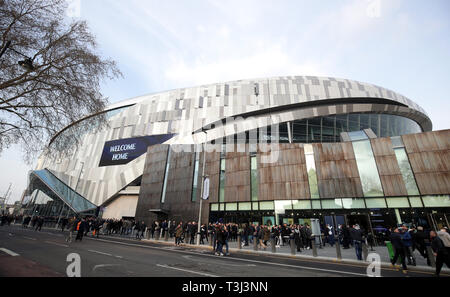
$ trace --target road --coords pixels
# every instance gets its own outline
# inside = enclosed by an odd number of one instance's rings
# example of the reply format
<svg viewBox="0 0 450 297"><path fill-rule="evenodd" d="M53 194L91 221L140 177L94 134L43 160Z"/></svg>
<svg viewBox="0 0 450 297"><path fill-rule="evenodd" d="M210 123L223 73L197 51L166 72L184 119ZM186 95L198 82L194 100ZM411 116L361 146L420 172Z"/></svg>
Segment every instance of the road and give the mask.
<svg viewBox="0 0 450 297"><path fill-rule="evenodd" d="M31 229L24 229L19 226L1 226L0 231L0 276L66 276L66 270L71 261L67 261L67 256L72 253L79 254L81 261L81 277L130 277L134 276L181 277L283 277L303 276L312 277L345 277L366 276L366 267L345 263L333 263L313 260L284 258L267 255L255 255L239 254L223 257L212 255L211 251L185 247L178 247L141 241L115 238L105 236L98 239L90 237L84 237L82 242L66 243L65 238L66 234L59 231L49 230L35 231ZM380 276L404 277L401 272L383 268ZM433 276L428 272L410 272L405 277L424 276Z"/></svg>

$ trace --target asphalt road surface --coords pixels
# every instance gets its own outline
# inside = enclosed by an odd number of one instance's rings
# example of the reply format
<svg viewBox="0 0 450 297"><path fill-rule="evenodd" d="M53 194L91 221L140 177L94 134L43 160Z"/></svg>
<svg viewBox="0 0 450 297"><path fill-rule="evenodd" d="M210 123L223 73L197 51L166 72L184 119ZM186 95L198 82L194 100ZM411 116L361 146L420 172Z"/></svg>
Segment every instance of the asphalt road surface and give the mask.
<svg viewBox="0 0 450 297"><path fill-rule="evenodd" d="M256 255L238 254L222 257L213 255L211 251L185 247L178 247L134 240L121 239L104 236L99 239L85 236L81 242L66 243L65 238L67 232L48 230L36 231L18 226L1 226L0 231L0 276L67 276L67 268L72 262L67 260L68 254L75 253L80 256L81 277L130 277L134 276L181 277L300 277L349 277L366 276L366 266L343 263L332 263L323 261L283 258L267 255ZM430 272L410 272L406 275L396 270L382 268L381 276L401 277L432 276Z"/></svg>

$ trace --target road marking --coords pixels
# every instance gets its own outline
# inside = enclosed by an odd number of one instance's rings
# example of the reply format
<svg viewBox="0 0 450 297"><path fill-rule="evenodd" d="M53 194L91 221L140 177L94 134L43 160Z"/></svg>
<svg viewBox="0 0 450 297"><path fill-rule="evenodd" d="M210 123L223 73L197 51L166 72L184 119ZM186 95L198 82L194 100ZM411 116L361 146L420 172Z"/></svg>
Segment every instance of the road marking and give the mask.
<svg viewBox="0 0 450 297"><path fill-rule="evenodd" d="M95 265L93 269L91 270L94 271L98 268L106 267L121 266L123 265L120 264L98 264L100 265Z"/></svg>
<svg viewBox="0 0 450 297"><path fill-rule="evenodd" d="M70 246L66 245L50 241L44 241L44 242L52 244L59 246L65 247L69 247Z"/></svg>
<svg viewBox="0 0 450 297"><path fill-rule="evenodd" d="M87 250L91 252L100 254L110 256L114 256L111 254L102 252L93 250Z"/></svg>
<svg viewBox="0 0 450 297"><path fill-rule="evenodd" d="M195 271L184 269L173 267L167 265L163 265L157 264L156 266L162 267L165 268L177 270L200 275L212 277L218 277L217 275L209 274Z"/></svg>
<svg viewBox="0 0 450 297"><path fill-rule="evenodd" d="M10 255L11 256L18 256L20 255L12 251L5 248L0 248L0 251L2 251Z"/></svg>
<svg viewBox="0 0 450 297"><path fill-rule="evenodd" d="M33 240L36 241L38 239L24 236L25 239Z"/></svg>
<svg viewBox="0 0 450 297"><path fill-rule="evenodd" d="M254 267L258 265L252 264L243 264L245 265L239 264L235 264L221 263L220 265L230 266L239 267L245 266L250 267ZM203 261L196 259L192 259L193 256L189 255L184 255L186 256L182 256L183 258L194 261L199 262L208 263L207 261ZM202 256L204 255L199 255L199 257ZM223 258L224 260L226 259L224 258ZM209 264L211 264L210 262Z"/></svg>
<svg viewBox="0 0 450 297"><path fill-rule="evenodd" d="M123 257L118 255L113 255L108 253L92 250L87 250L91 252L100 254L113 257L123 259Z"/></svg>
<svg viewBox="0 0 450 297"><path fill-rule="evenodd" d="M299 269L313 270L327 272L360 276L367 276L367 274L357 273L327 269L315 268L311 267L294 265L277 263L246 259L238 258L226 258L228 259L237 261L250 262L262 264L267 265L281 266ZM131 246L142 247L152 249L156 249L169 252L176 252L188 254L192 254L198 256L199 254L197 253L179 250L170 250L163 248L137 244L126 243L117 241L113 241L101 239L97 239L97 240L106 242L110 242L125 245ZM202 256L217 258L217 256L213 255L203 254Z"/></svg>

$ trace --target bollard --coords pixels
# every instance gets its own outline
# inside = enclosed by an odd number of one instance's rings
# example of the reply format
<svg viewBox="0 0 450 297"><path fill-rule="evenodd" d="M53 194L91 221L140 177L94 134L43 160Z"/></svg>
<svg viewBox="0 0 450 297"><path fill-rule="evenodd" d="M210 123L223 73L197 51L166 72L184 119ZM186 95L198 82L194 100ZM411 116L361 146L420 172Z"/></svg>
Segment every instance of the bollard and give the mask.
<svg viewBox="0 0 450 297"><path fill-rule="evenodd" d="M155 240L159 240L160 236L160 231L156 231Z"/></svg>
<svg viewBox="0 0 450 297"><path fill-rule="evenodd" d="M341 260L342 259L341 250L339 239L337 236L337 239L335 243L336 243L336 249L337 259Z"/></svg>
<svg viewBox="0 0 450 297"><path fill-rule="evenodd" d="M271 238L270 244L271 242L271 249L272 253L276 253L276 247L275 238L273 235Z"/></svg>
<svg viewBox="0 0 450 297"><path fill-rule="evenodd" d="M362 253L363 261L367 261L368 253L368 249L366 244L364 240L362 243Z"/></svg>
<svg viewBox="0 0 450 297"><path fill-rule="evenodd" d="M146 236L146 239L149 240L150 238L150 233L148 228L146 226L146 234L145 232Z"/></svg>
<svg viewBox="0 0 450 297"><path fill-rule="evenodd" d="M165 232L165 241L168 241L169 235L169 233L167 229Z"/></svg>
<svg viewBox="0 0 450 297"><path fill-rule="evenodd" d="M213 240L213 233L211 233L213 232L209 233L210 240L209 241L210 246L213 246L214 243L213 242L214 238Z"/></svg>
<svg viewBox="0 0 450 297"><path fill-rule="evenodd" d="M311 238L312 249L313 251L313 256L315 257L319 256L317 254L317 249L315 241L315 237L314 234Z"/></svg>
<svg viewBox="0 0 450 297"><path fill-rule="evenodd" d="M257 243L258 245L257 239L258 238L254 237L253 244L253 248L256 252L258 249Z"/></svg>
<svg viewBox="0 0 450 297"><path fill-rule="evenodd" d="M240 249L242 248L241 241L241 235L239 234L237 238L237 248Z"/></svg>
<svg viewBox="0 0 450 297"><path fill-rule="evenodd" d="M435 257L429 241L428 239L424 239L425 243L427 252L427 255L429 258L431 266L434 268L436 267Z"/></svg>
<svg viewBox="0 0 450 297"><path fill-rule="evenodd" d="M290 245L291 255L295 255L296 251L295 250L296 246L295 248L295 242L294 238L291 237L290 240Z"/></svg>

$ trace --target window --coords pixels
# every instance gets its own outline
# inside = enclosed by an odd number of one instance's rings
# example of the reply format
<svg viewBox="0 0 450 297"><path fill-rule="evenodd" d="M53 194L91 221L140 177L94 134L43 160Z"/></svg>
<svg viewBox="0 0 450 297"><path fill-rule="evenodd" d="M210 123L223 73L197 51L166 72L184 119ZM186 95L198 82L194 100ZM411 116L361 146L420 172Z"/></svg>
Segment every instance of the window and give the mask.
<svg viewBox="0 0 450 297"><path fill-rule="evenodd" d="M436 196L423 196L422 199L425 206L426 207L450 207L450 196L446 195L440 195Z"/></svg>
<svg viewBox="0 0 450 297"><path fill-rule="evenodd" d="M365 206L364 199L356 198L343 198L342 200L342 204L344 209L358 209L365 208Z"/></svg>
<svg viewBox="0 0 450 297"><path fill-rule="evenodd" d="M317 178L316 168L315 164L313 148L311 144L305 144L304 147L304 151L305 155L308 178L310 191L311 199L315 199L320 198L318 187Z"/></svg>
<svg viewBox="0 0 450 297"><path fill-rule="evenodd" d="M367 208L386 208L386 202L384 198L371 198L369 199L365 199L366 204Z"/></svg>
<svg viewBox="0 0 450 297"><path fill-rule="evenodd" d="M341 199L332 199L330 200L321 200L323 210L324 209L342 209L342 203Z"/></svg>
<svg viewBox="0 0 450 297"><path fill-rule="evenodd" d="M170 165L171 149L169 145L167 156L166 162L166 166L164 176L163 186L161 198L161 203L164 203L165 201L166 191L168 175Z"/></svg>
<svg viewBox="0 0 450 297"><path fill-rule="evenodd" d="M394 150L397 160L407 191L408 195L418 195L420 194L409 162L407 154L404 148L400 147L398 148L394 148Z"/></svg>
<svg viewBox="0 0 450 297"><path fill-rule="evenodd" d="M356 161L361 181L364 197L377 197L384 196L380 179L372 150L371 145L369 140L361 140L352 142L353 147Z"/></svg>
<svg viewBox="0 0 450 297"><path fill-rule="evenodd" d="M193 177L192 190L191 201L194 202L196 201L198 190L198 176L199 158L199 152L197 152L195 153L194 170Z"/></svg>
<svg viewBox="0 0 450 297"><path fill-rule="evenodd" d="M221 157L220 162L219 187L219 202L224 202L225 190L225 175L226 159L222 158Z"/></svg>
<svg viewBox="0 0 450 297"><path fill-rule="evenodd" d="M274 210L274 202L272 201L263 201L265 202L260 202L260 208L258 209L263 210Z"/></svg>
<svg viewBox="0 0 450 297"><path fill-rule="evenodd" d="M311 209L311 201L309 200L292 200L293 208L295 210L307 209Z"/></svg>
<svg viewBox="0 0 450 297"><path fill-rule="evenodd" d="M253 156L250 156L251 170L250 169L251 181L251 201L257 201L258 199L258 190L259 182L258 177L257 158L254 154Z"/></svg>
<svg viewBox="0 0 450 297"><path fill-rule="evenodd" d="M389 208L409 208L409 206L408 199L405 197L397 197L393 198L387 198L387 203Z"/></svg>

